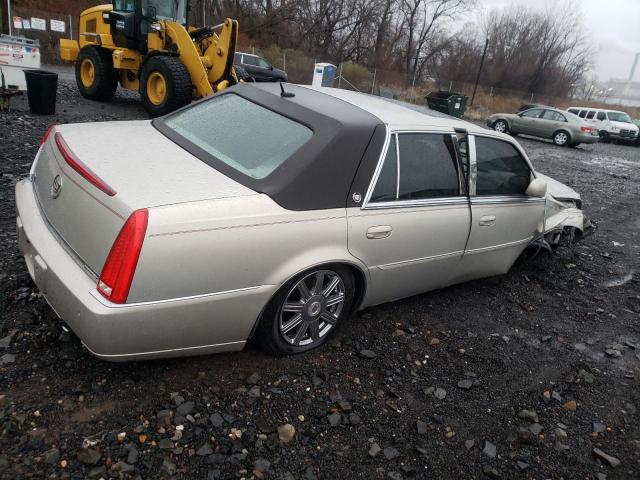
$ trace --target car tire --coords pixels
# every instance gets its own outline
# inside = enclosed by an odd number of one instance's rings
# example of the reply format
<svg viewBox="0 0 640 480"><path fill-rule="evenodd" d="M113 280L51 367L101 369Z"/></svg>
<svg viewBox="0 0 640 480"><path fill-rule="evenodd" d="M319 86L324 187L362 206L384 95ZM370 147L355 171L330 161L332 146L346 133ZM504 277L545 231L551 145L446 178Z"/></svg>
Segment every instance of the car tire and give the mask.
<svg viewBox="0 0 640 480"><path fill-rule="evenodd" d="M140 91L144 108L151 117L162 116L190 103L192 99L193 86L187 69L178 58L165 55L158 55L150 58L143 66L140 82Z"/></svg>
<svg viewBox="0 0 640 480"><path fill-rule="evenodd" d="M278 355L288 355L300 353L316 348L324 344L340 324L350 315L355 293L355 282L353 274L350 269L342 265L328 265L314 268L298 275L286 283L275 295L264 310L253 338L262 349L271 354ZM328 303L335 302L327 307Z"/></svg>
<svg viewBox="0 0 640 480"><path fill-rule="evenodd" d="M601 130L600 132L599 130L600 142L605 143L609 143L611 142L611 138L609 133L607 131Z"/></svg>
<svg viewBox="0 0 640 480"><path fill-rule="evenodd" d="M561 130L557 131L553 134L552 139L555 145L562 147L567 146L571 144L571 138L570 134L566 131L564 130Z"/></svg>
<svg viewBox="0 0 640 480"><path fill-rule="evenodd" d="M494 131L496 131L502 133L507 133L509 132L509 128L508 124L505 120L501 119L499 119L494 122L492 129L493 127Z"/></svg>
<svg viewBox="0 0 640 480"><path fill-rule="evenodd" d="M114 70L112 57L110 52L96 46L90 45L82 48L79 53L75 66L75 73L77 85L80 92L83 97L93 100L104 101L111 99L117 90L118 82L117 72Z"/></svg>

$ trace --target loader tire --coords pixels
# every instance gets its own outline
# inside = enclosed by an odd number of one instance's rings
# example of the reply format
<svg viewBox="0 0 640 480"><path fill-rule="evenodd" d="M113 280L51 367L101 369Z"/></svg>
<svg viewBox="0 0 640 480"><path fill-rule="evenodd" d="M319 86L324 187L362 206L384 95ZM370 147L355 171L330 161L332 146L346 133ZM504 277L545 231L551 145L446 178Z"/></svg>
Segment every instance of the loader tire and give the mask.
<svg viewBox="0 0 640 480"><path fill-rule="evenodd" d="M235 72L237 77L238 81L251 82L255 82L255 81L254 77L250 75L244 67L238 65L234 65Z"/></svg>
<svg viewBox="0 0 640 480"><path fill-rule="evenodd" d="M164 55L150 58L143 66L140 84L140 91L144 107L151 117L159 117L191 103L193 87L188 70L178 58Z"/></svg>
<svg viewBox="0 0 640 480"><path fill-rule="evenodd" d="M80 92L83 97L93 100L104 101L111 99L115 94L118 84L117 72L113 69L113 63L110 51L91 45L82 48L79 53L75 66L76 81Z"/></svg>

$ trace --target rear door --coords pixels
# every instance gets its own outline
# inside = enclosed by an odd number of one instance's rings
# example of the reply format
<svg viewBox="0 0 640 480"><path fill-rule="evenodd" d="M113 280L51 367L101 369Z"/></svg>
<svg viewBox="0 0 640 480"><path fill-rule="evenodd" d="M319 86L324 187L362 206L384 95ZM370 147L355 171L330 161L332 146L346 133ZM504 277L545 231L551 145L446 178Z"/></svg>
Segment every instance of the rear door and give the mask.
<svg viewBox="0 0 640 480"><path fill-rule="evenodd" d="M246 70L250 75L254 77L255 80L263 80L264 78L263 69L258 68L258 57L251 55L243 54L243 65Z"/></svg>
<svg viewBox="0 0 640 480"><path fill-rule="evenodd" d="M545 198L528 197L525 192L534 176L531 168L522 151L513 143L492 137L479 135L469 135L469 141L471 172L470 179L471 229L469 238L461 265L461 274L457 281L505 273L537 233L543 230Z"/></svg>
<svg viewBox="0 0 640 480"><path fill-rule="evenodd" d="M555 111L556 110L545 109L540 119L540 131L541 135L547 138L551 138L556 131L560 129L566 129L568 124L566 117L559 112Z"/></svg>
<svg viewBox="0 0 640 480"><path fill-rule="evenodd" d="M368 304L377 304L447 285L454 276L468 237L470 217L469 207L451 132L398 132L391 135L362 207L348 209L348 246L351 253L366 264L370 273L370 282L366 300Z"/></svg>

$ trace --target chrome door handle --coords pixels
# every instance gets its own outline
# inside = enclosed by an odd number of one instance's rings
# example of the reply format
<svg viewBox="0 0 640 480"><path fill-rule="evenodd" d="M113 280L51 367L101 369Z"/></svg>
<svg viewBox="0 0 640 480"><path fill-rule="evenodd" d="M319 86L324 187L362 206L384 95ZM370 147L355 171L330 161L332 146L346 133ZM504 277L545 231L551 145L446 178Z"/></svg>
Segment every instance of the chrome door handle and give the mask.
<svg viewBox="0 0 640 480"><path fill-rule="evenodd" d="M390 236L392 231L392 227L387 225L381 225L383 226L378 226L370 227L367 231L365 236L369 239L377 239L386 238Z"/></svg>
<svg viewBox="0 0 640 480"><path fill-rule="evenodd" d="M495 224L496 217L492 215L488 215L490 216L484 216L480 218L479 225L482 226L491 226Z"/></svg>

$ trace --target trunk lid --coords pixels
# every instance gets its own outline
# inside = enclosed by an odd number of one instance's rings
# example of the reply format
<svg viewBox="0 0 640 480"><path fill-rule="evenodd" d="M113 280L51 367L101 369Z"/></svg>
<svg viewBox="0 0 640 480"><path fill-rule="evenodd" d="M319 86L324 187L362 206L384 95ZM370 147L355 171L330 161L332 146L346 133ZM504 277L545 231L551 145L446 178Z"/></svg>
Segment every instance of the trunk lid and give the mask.
<svg viewBox="0 0 640 480"><path fill-rule="evenodd" d="M211 199L251 195L256 193L222 174L199 160L157 131L149 121L129 121L64 125L56 127L38 153L32 172L34 187L41 209L51 226L62 239L94 273L99 274L115 238L126 220L133 211L143 208ZM55 140L55 133L60 134L71 152L93 174L116 192L111 197L91 183L67 162Z"/></svg>

